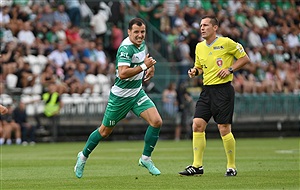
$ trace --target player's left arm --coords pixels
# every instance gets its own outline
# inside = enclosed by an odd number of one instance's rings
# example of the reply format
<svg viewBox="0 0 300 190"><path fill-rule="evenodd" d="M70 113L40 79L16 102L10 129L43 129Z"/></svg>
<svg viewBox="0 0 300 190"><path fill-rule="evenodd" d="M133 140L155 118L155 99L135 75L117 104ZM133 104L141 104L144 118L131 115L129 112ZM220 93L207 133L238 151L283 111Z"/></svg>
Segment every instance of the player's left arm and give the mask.
<svg viewBox="0 0 300 190"><path fill-rule="evenodd" d="M228 68L227 68L220 70L217 76L221 78L224 78L243 67L245 65L251 62L248 56L244 50L243 46L241 44L237 43L230 39L228 39L228 46L233 48L229 48L228 53L233 55L237 60Z"/></svg>
<svg viewBox="0 0 300 190"><path fill-rule="evenodd" d="M238 59L237 60L231 67L232 68L232 72L236 71L243 67L245 65L251 62L250 61L250 60L247 54L242 57Z"/></svg>

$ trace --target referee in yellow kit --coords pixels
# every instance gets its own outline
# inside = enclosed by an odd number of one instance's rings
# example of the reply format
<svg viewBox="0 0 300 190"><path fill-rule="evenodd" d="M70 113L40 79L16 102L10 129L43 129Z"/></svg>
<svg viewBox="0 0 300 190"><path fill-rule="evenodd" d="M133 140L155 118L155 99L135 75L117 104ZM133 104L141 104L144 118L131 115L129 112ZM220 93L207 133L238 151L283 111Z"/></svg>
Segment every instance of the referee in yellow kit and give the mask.
<svg viewBox="0 0 300 190"><path fill-rule="evenodd" d="M225 176L237 176L237 171L235 161L235 154L236 150L235 139L231 131L231 127L234 108L234 102L235 94L234 89L230 82L233 80L233 72L239 69L251 61L241 45L227 37L217 37L217 31L219 24L218 20L213 16L204 16L201 21L200 28L203 41L197 44L195 54L196 52L194 67L189 70L188 74L190 78L203 74L203 89L197 102L193 122L193 156L194 154L193 164L188 166L182 171L178 173L183 176L188 176L201 175L204 173L203 164L203 155L206 145L205 129L211 117L212 117L217 124L224 146L227 159L227 168Z"/></svg>

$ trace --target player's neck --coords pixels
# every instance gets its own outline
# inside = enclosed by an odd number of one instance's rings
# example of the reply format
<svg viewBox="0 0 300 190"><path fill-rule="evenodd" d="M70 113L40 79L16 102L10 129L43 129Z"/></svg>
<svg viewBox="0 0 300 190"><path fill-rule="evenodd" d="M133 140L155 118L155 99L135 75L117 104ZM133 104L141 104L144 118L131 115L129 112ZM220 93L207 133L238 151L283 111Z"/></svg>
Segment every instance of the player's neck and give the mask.
<svg viewBox="0 0 300 190"><path fill-rule="evenodd" d="M206 39L206 43L207 45L211 45L218 37L215 35L213 36L209 37L211 38Z"/></svg>

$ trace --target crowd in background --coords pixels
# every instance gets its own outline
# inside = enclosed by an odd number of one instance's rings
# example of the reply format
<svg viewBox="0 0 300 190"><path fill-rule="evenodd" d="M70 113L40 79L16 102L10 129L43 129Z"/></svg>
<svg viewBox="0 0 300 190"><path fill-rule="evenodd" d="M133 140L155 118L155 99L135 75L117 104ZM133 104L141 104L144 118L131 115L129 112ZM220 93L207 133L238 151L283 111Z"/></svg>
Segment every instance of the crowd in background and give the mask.
<svg viewBox="0 0 300 190"><path fill-rule="evenodd" d="M178 74L186 75L186 70L192 66L195 56L195 46L201 40L199 21L203 15L209 14L216 15L219 20L220 24L218 31L218 36L227 36L243 45L251 60L251 63L239 71L234 73L234 86L237 92L242 93L299 93L300 83L300 1L292 0L264 0L260 1L256 0L200 0L172 1L165 0L161 1L139 1L139 5L135 4L139 9L141 14L161 31L170 45L169 53L174 56L169 59L171 61L178 61ZM203 81L199 77L191 86L201 86ZM182 56L178 56L181 52Z"/></svg>
<svg viewBox="0 0 300 190"><path fill-rule="evenodd" d="M90 8L91 12L88 24L83 24L81 4L79 0L63 1L21 1L8 0L2 1L0 16L1 29L0 33L1 41L1 79L4 83L8 74L14 74L18 76L17 87L23 88L34 85L38 78L37 74L42 77L41 81L44 91L50 83L56 83L59 93L82 93L88 89L92 91L92 86L83 81L87 74L113 74L113 67L108 65L113 64L118 46L123 38L122 26L125 3L132 5L143 18L147 20L160 31L164 39L169 42L169 54L174 56L169 57L169 61L177 62L178 74L185 75L187 70L193 63L195 46L201 40L199 21L202 15L209 14L216 14L220 22L218 34L222 36L227 36L243 45L251 60L251 64L235 74L234 86L237 92L248 93L298 92L299 88L300 30L299 1L287 0L265 1L235 0L224 1L220 0L193 0L181 1L177 0L143 1L130 1L107 3L102 2ZM30 61L25 57L29 55L41 55L47 58L46 64L42 66L43 71L39 73L32 73ZM191 85L201 85L201 77ZM110 33L109 43L105 43L107 33ZM84 36L85 30L90 30L89 36ZM112 23L112 27L108 28L108 22ZM1 85L1 92L3 92L4 85Z"/></svg>
<svg viewBox="0 0 300 190"><path fill-rule="evenodd" d="M187 77L186 70L192 67L195 56L195 46L201 39L199 22L202 15L211 14L216 15L220 22L218 35L227 36L243 45L252 62L240 71L234 73L235 78L233 84L237 93L299 93L300 85L300 0L294 0L164 0L134 0L98 2L86 0L88 7L84 8L80 0L2 0L0 4L0 39L1 43L0 94L7 93L11 82L9 76L13 75L17 77L16 88L23 89L37 85L41 86L39 93L47 92L50 86L60 94L78 94L98 92L94 87L95 80L89 81L91 75L107 77L112 84L114 77L115 67L114 62L117 49L126 34L123 33L125 8L127 6L134 9L130 14L144 18L153 26L161 32L162 39L168 42L168 61L174 62L178 75ZM199 77L189 82L189 86L201 86L203 80ZM155 46L160 40L152 42ZM158 49L163 47L157 46Z"/></svg>

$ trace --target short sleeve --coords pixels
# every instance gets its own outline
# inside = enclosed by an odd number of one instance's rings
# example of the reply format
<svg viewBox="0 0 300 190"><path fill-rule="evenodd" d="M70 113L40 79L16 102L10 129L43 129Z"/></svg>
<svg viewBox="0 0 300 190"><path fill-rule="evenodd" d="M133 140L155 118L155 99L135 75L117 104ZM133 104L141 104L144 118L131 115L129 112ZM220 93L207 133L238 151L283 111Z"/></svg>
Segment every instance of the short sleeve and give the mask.
<svg viewBox="0 0 300 190"><path fill-rule="evenodd" d="M246 54L246 53L242 45L236 42L229 38L227 38L228 40L227 39L228 47L228 53L231 54L237 59L244 57Z"/></svg>
<svg viewBox="0 0 300 190"><path fill-rule="evenodd" d="M118 62L118 66L121 66L126 65L130 66L132 57L132 55L131 51L130 51L128 46L121 46L118 51L117 58Z"/></svg>

